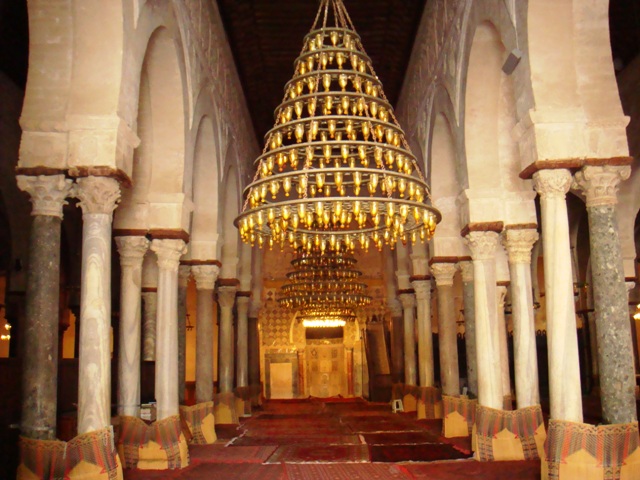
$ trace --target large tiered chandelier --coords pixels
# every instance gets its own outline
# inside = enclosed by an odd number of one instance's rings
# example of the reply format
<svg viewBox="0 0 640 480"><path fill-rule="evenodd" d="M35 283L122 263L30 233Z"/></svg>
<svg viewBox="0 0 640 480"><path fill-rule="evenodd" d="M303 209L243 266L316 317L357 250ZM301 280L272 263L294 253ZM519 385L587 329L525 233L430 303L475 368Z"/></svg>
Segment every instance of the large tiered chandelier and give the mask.
<svg viewBox="0 0 640 480"><path fill-rule="evenodd" d="M353 250L357 244L365 250L371 246L394 245L398 240L413 242L430 238L441 217L437 209L430 205L429 188L410 149L372 65L353 26L342 0L322 0L312 29L305 37L302 52L296 60L293 78L285 85L285 97L275 112L275 125L266 135L265 149L256 161L257 171L252 183L245 189L246 199L243 210L235 222L243 241L251 244L289 246L298 249L328 251ZM335 21L335 26L327 26L330 15Z"/></svg>

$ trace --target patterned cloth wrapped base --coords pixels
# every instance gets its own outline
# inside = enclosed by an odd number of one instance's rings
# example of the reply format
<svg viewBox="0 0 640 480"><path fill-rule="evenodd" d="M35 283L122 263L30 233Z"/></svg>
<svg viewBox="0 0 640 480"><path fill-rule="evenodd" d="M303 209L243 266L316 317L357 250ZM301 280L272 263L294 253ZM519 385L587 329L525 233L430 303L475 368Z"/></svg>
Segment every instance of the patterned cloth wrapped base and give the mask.
<svg viewBox="0 0 640 480"><path fill-rule="evenodd" d="M433 387L419 387L419 393L417 405L417 419L438 419L443 418L443 404L441 391L437 388Z"/></svg>
<svg viewBox="0 0 640 480"><path fill-rule="evenodd" d="M541 407L536 406L510 411L494 409L478 405L476 412L476 422L473 431L473 444L475 452L475 458L480 461L509 461L533 459L542 457L546 434Z"/></svg>
<svg viewBox="0 0 640 480"><path fill-rule="evenodd" d="M545 458L542 464L542 479L565 480L571 479L590 480L631 480L640 478L640 455L638 423L595 426L586 424L557 420L550 420L548 438L545 447Z"/></svg>
<svg viewBox="0 0 640 480"><path fill-rule="evenodd" d="M392 400L402 400L403 404L403 411L406 413L410 413L417 412L418 406L418 401L420 397L420 387L412 385L400 384L394 384L392 387Z"/></svg>
<svg viewBox="0 0 640 480"><path fill-rule="evenodd" d="M139 418L126 416L120 417L120 426L117 445L118 453L126 468L136 468L146 470L156 470L177 469L186 467L189 463L187 440L181 429L180 415L175 415L148 425Z"/></svg>
<svg viewBox="0 0 640 480"><path fill-rule="evenodd" d="M442 435L446 438L459 437L465 437L471 435L475 420L477 400L461 396L460 397L448 396L442 396L444 414Z"/></svg>
<svg viewBox="0 0 640 480"><path fill-rule="evenodd" d="M20 450L21 462L18 468L17 475L18 480L46 479L93 480L123 480L122 468L113 441L113 434L111 428L90 432L76 437L69 442L38 440L21 437L20 442Z"/></svg>
<svg viewBox="0 0 640 480"><path fill-rule="evenodd" d="M229 392L230 393L222 393L214 395L214 408L215 424L238 424L239 422L236 410L236 398L234 394Z"/></svg>
<svg viewBox="0 0 640 480"><path fill-rule="evenodd" d="M191 434L191 438L190 443L202 445L205 444L213 444L217 439L215 430L214 405L212 401L190 406L180 406L180 416Z"/></svg>

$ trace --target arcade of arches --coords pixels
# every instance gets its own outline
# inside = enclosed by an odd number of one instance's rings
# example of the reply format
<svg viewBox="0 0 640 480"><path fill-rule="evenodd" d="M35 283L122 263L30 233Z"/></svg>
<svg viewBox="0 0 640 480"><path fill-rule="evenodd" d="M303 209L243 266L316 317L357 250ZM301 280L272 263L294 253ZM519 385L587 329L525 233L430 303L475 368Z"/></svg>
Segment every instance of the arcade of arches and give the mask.
<svg viewBox="0 0 640 480"><path fill-rule="evenodd" d="M637 415L640 321L633 318L640 296L637 265L639 239L640 181L637 156L640 151L640 56L614 68L607 0L497 0L426 0L395 111L431 188L432 203L442 212L442 220L429 243L354 252L373 301L342 329L307 329L276 301L294 253L242 245L233 222L243 208L242 190L250 183L261 147L217 3L209 0L28 1L29 60L25 91L0 72L0 329L11 334L0 340L3 437L16 453L19 428L23 478L32 453L52 441L88 435L105 447L93 464L118 470L133 447L114 434L112 425L124 418L117 431L178 426L172 450L153 442L163 461L154 465L148 432L140 434L136 459L162 469L187 466L186 437L180 433L180 415L192 429L192 442L211 443L218 425L235 424L259 412L264 401L313 397L361 397L380 403L401 398L418 419L442 418L444 437L474 435L477 460L539 458L546 426L548 476L573 479L562 443L580 444L575 435L610 435L611 457L621 458L614 478L640 478ZM485 416L518 437L520 425L539 425L529 446L480 427ZM576 464L603 461L586 447L568 452ZM157 422L143 425L139 417L153 412Z"/></svg>

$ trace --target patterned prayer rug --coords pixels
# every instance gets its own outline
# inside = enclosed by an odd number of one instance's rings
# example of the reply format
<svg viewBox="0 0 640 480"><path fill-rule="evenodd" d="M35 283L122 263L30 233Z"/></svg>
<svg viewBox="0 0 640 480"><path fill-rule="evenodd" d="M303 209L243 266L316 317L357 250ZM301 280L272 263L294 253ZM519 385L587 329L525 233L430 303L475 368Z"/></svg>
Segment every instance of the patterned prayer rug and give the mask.
<svg viewBox="0 0 640 480"><path fill-rule="evenodd" d="M479 462L471 459L461 461L415 464L406 464L402 467L411 474L413 479L420 480L454 480L470 478L478 478L484 480L539 480L541 476L540 460L486 462Z"/></svg>
<svg viewBox="0 0 640 480"><path fill-rule="evenodd" d="M244 430L243 428L237 425L233 424L218 424L214 426L218 440L229 440L234 438L242 434Z"/></svg>
<svg viewBox="0 0 640 480"><path fill-rule="evenodd" d="M439 441L438 435L427 432L386 432L382 433L364 433L360 435L364 438L365 443L373 445L388 445L411 444L438 443Z"/></svg>
<svg viewBox="0 0 640 480"><path fill-rule="evenodd" d="M357 435L278 435L274 436L244 436L234 439L230 446L253 446L276 445L316 444L319 445L353 445L362 444L361 438Z"/></svg>
<svg viewBox="0 0 640 480"><path fill-rule="evenodd" d="M343 417L343 422L350 427L353 432L362 433L387 432L396 432L419 431L423 430L413 422L409 422L397 417L390 415L377 415L379 416L355 417Z"/></svg>
<svg viewBox="0 0 640 480"><path fill-rule="evenodd" d="M441 460L448 460L468 458L472 455L464 454L456 449L451 445L439 443L433 443L429 444L405 445L369 445L372 462L429 462Z"/></svg>
<svg viewBox="0 0 640 480"><path fill-rule="evenodd" d="M369 453L366 445L286 445L278 448L272 456L265 462L270 464L282 462L287 463L356 463L369 462Z"/></svg>
<svg viewBox="0 0 640 480"><path fill-rule="evenodd" d="M394 465L374 464L319 464L315 465L311 464L288 464L285 466L289 479L302 480L384 480L405 479L412 478L403 472L403 468Z"/></svg>
<svg viewBox="0 0 640 480"><path fill-rule="evenodd" d="M286 480L287 476L284 467L280 465L237 464L198 464L181 471L176 477L168 477L183 480L207 480L218 479L231 480L235 479L242 480Z"/></svg>
<svg viewBox="0 0 640 480"><path fill-rule="evenodd" d="M262 463L270 457L272 453L276 450L276 446L250 446L228 447L221 445L191 445L190 450L191 462L208 463L212 462L219 463Z"/></svg>

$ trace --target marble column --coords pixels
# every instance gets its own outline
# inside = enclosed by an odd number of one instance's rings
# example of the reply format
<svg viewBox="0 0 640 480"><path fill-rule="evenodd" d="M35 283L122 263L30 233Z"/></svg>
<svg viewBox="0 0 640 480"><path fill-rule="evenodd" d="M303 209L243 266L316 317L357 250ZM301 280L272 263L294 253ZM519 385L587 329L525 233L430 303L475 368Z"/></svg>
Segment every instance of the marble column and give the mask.
<svg viewBox="0 0 640 480"><path fill-rule="evenodd" d="M634 392L635 386L635 377L633 348L628 307L628 296L626 290L616 210L619 183L630 176L630 167L602 166L586 166L575 174L574 188L578 188L585 193L589 224L591 264L596 323L597 346L602 405L603 420L608 424L637 422L636 404Z"/></svg>
<svg viewBox="0 0 640 480"><path fill-rule="evenodd" d="M417 385L416 358L415 349L416 351L415 320L415 309L416 303L414 293L401 293L399 297L403 310L403 339L405 384L410 385Z"/></svg>
<svg viewBox="0 0 640 480"><path fill-rule="evenodd" d="M197 295L196 342L196 404L213 400L213 384L214 380L213 369L213 361L214 357L213 344L214 340L213 315L214 304L213 293L220 268L216 265L199 265L191 267L196 283Z"/></svg>
<svg viewBox="0 0 640 480"><path fill-rule="evenodd" d="M218 302L220 306L219 337L219 377L220 393L229 393L233 392L233 382L234 378L233 371L233 356L234 352L233 343L233 309L237 288L234 286L220 286L218 289Z"/></svg>
<svg viewBox="0 0 640 480"><path fill-rule="evenodd" d="M152 288L142 292L141 295L143 302L143 341L143 361L155 361L156 320L157 318L157 288Z"/></svg>
<svg viewBox="0 0 640 480"><path fill-rule="evenodd" d="M27 273L26 312L23 331L23 346L28 355L22 355L22 403L21 434L29 438L43 440L52 440L56 438L57 381L58 361L58 316L50 313L58 311L57 307L60 293L60 247L62 214L62 208L70 191L72 182L62 175L40 176L20 176L16 178L20 189L30 194L32 205L32 220L29 244L29 267Z"/></svg>
<svg viewBox="0 0 640 480"><path fill-rule="evenodd" d="M243 387L248 386L248 371L249 367L248 362L248 314L250 297L246 295L238 295L236 302L237 308L237 354L236 371L237 387Z"/></svg>
<svg viewBox="0 0 640 480"><path fill-rule="evenodd" d="M186 392L186 334L187 312L187 290L189 279L191 275L191 267L188 265L180 265L178 272L178 383L179 403L184 405Z"/></svg>
<svg viewBox="0 0 640 480"><path fill-rule="evenodd" d="M251 299L248 322L248 341L249 373L248 373L250 385L260 385L260 350L259 341L258 320L258 316L261 306L260 302L256 302L253 298Z"/></svg>
<svg viewBox="0 0 640 480"><path fill-rule="evenodd" d="M467 380L468 394L473 398L477 397L478 391L477 362L475 315L473 272L473 265L471 261L463 261L458 264L461 271L463 286L464 317L465 325L465 343L467 370Z"/></svg>
<svg viewBox="0 0 640 480"><path fill-rule="evenodd" d="M496 269L496 250L499 240L499 235L495 232L471 232L465 237L470 250L473 263L473 273L475 322L477 362L478 392L478 400L481 405L496 409L503 409L503 399L500 362L497 312Z"/></svg>
<svg viewBox="0 0 640 480"><path fill-rule="evenodd" d="M533 246L538 239L538 232L534 229L506 229L503 234L503 242L508 255L511 283L512 315L514 334L514 370L517 404L519 409L539 404L538 368L536 347L535 322L531 273L531 254Z"/></svg>
<svg viewBox="0 0 640 480"><path fill-rule="evenodd" d="M497 300L496 298L497 308L497 320L499 341L500 355L501 382L502 386L503 398L511 396L511 388L509 366L508 337L505 313L505 304L507 293L507 286L505 285L498 284L496 288Z"/></svg>
<svg viewBox="0 0 640 480"><path fill-rule="evenodd" d="M418 367L419 385L423 387L432 387L434 384L434 369L433 346L432 328L431 319L431 281L426 279L411 281L415 292L417 309L417 326L418 348Z"/></svg>
<svg viewBox="0 0 640 480"><path fill-rule="evenodd" d="M391 343L390 347L391 351L392 371L393 382L402 382L404 374L404 363L403 344L404 340L403 333L403 310L400 302L395 296L392 301L388 301L387 305L391 314Z"/></svg>
<svg viewBox="0 0 640 480"><path fill-rule="evenodd" d="M158 296L156 334L155 393L157 405L157 421L179 414L178 371L178 275L180 257L187 252L185 241L177 239L154 239L151 244L151 249L156 253L158 261Z"/></svg>
<svg viewBox="0 0 640 480"><path fill-rule="evenodd" d="M457 268L455 263L433 263L430 268L435 280L437 291L438 313L438 331L441 385L443 395L460 395L460 388L457 345L456 319L454 302L453 281Z"/></svg>
<svg viewBox="0 0 640 480"><path fill-rule="evenodd" d="M111 362L110 339L111 315L111 254L112 216L120 197L120 188L118 182L113 178L89 176L77 179L74 194L78 199L83 212L83 228L81 294L78 395L78 435L108 427L111 419Z"/></svg>
<svg viewBox="0 0 640 480"><path fill-rule="evenodd" d="M566 196L572 181L571 173L563 168L554 170L540 170L533 175L534 186L540 197L544 262L544 282L546 306L550 398L550 415L552 419L571 421L581 423L583 419L577 333L573 288L572 269Z"/></svg>
<svg viewBox="0 0 640 480"><path fill-rule="evenodd" d="M143 258L149 246L149 240L142 236L122 236L115 239L120 256L121 274L120 307L119 348L118 367L118 397L117 410L119 415L138 417L140 410L140 365L141 343L141 282Z"/></svg>

